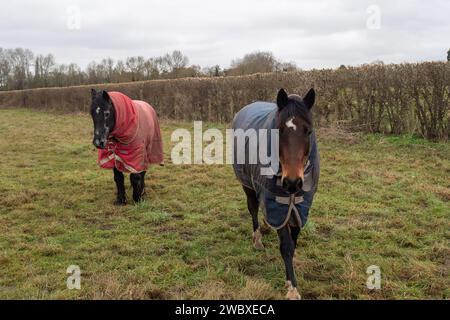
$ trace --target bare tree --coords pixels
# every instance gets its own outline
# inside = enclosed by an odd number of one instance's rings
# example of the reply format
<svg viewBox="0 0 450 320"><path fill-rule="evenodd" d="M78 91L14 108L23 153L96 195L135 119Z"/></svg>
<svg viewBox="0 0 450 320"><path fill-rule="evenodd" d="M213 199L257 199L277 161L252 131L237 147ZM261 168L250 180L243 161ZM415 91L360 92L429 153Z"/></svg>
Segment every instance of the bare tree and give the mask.
<svg viewBox="0 0 450 320"><path fill-rule="evenodd" d="M34 86L38 87L39 86L43 86L45 87L49 86L50 81L50 73L52 69L55 65L55 60L53 54L49 54L45 56L44 55L40 55L36 56L35 61Z"/></svg>
<svg viewBox="0 0 450 320"><path fill-rule="evenodd" d="M143 66L144 77L146 80L155 79L159 77L159 73L158 64L155 58L151 58L147 60L146 60Z"/></svg>
<svg viewBox="0 0 450 320"><path fill-rule="evenodd" d="M118 60L114 69L114 82L123 82L128 81L126 69L124 62L122 60Z"/></svg>
<svg viewBox="0 0 450 320"><path fill-rule="evenodd" d="M69 85L80 85L84 83L85 83L85 74L77 64L73 63L72 63L68 65L66 75Z"/></svg>
<svg viewBox="0 0 450 320"><path fill-rule="evenodd" d="M96 83L98 82L96 62L92 62L90 63L89 63L86 69L88 83Z"/></svg>
<svg viewBox="0 0 450 320"><path fill-rule="evenodd" d="M231 69L227 70L227 75L243 75L257 73L262 73L282 71L294 71L299 70L294 62L283 62L276 59L272 52L261 52L257 51L252 53L247 54L242 58L233 60L231 64Z"/></svg>
<svg viewBox="0 0 450 320"><path fill-rule="evenodd" d="M242 58L233 60L231 64L231 69L228 74L237 75L242 75L255 73L262 72L272 72L276 70L276 67L279 63L271 52L256 52L247 54Z"/></svg>
<svg viewBox="0 0 450 320"><path fill-rule="evenodd" d="M111 58L105 58L107 59L103 59L100 64L101 64L105 79L106 82L112 82L112 81L114 74L114 60Z"/></svg>
<svg viewBox="0 0 450 320"><path fill-rule="evenodd" d="M54 85L60 87L67 86L68 84L67 78L68 66L64 64L59 64L61 65L56 66L53 71L53 77Z"/></svg>
<svg viewBox="0 0 450 320"><path fill-rule="evenodd" d="M127 58L125 64L128 70L131 74L131 81L135 81L142 80L142 75L144 68L145 59L141 56L137 56L139 57L131 57Z"/></svg>
<svg viewBox="0 0 450 320"><path fill-rule="evenodd" d="M8 60L10 64L12 75L11 81L12 81L11 89L23 89L27 87L28 82L31 78L31 73L30 69L31 65L31 61L33 58L33 53L27 49L18 48L14 49L7 49Z"/></svg>
<svg viewBox="0 0 450 320"><path fill-rule="evenodd" d="M171 60L170 55L166 54L165 56L162 56L155 59L157 66L159 70L159 74L163 77L170 73L171 71Z"/></svg>
<svg viewBox="0 0 450 320"><path fill-rule="evenodd" d="M219 65L215 65L215 66L203 68L202 70L202 74L206 76L213 77L218 77L223 75L223 71Z"/></svg>
<svg viewBox="0 0 450 320"><path fill-rule="evenodd" d="M276 65L276 70L274 71L289 72L295 71L299 70L295 62L281 62Z"/></svg>
<svg viewBox="0 0 450 320"><path fill-rule="evenodd" d="M168 79L184 77L215 76L249 74L257 72L290 71L297 70L295 63L278 61L271 52L256 52L245 55L242 59L233 60L231 69L226 72L217 65L210 68L201 69L199 65L189 65L189 59L179 49L158 57L146 58L140 56L130 57L116 62L111 58L104 58L100 62L92 61L83 71L77 64L61 65L56 63L55 58L52 54L34 56L30 50L20 48L14 49L0 49L0 89L4 90L79 84L108 83L147 80L162 78Z"/></svg>
<svg viewBox="0 0 450 320"><path fill-rule="evenodd" d="M183 54L181 51L177 50L174 51L173 51L170 57L171 63L172 71L176 71L178 69L186 68L189 62L189 60L187 56L183 55Z"/></svg>
<svg viewBox="0 0 450 320"><path fill-rule="evenodd" d="M0 48L0 88L7 88L8 86L8 79L10 75L11 69L11 67L7 50L5 50L2 48Z"/></svg>

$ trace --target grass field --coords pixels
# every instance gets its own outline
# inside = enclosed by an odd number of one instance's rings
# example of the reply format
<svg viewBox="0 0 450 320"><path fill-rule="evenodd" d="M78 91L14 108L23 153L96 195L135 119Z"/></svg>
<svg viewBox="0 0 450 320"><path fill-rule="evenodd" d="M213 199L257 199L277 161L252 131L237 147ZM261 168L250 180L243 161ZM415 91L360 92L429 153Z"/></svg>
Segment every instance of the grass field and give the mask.
<svg viewBox="0 0 450 320"><path fill-rule="evenodd" d="M284 269L278 249L278 240L275 232L264 236L265 251L255 251L251 244L251 220L246 208L244 195L229 166L175 166L170 163L170 133L177 127L191 128L193 124L162 121L167 166L150 168L146 178L147 190L146 200L138 205L114 206L115 188L112 173L96 166L96 152L91 144L91 119L85 115L61 115L21 109L0 111L0 298L67 299L103 298L122 299L176 299L183 298L214 299L218 298L269 299L284 298ZM302 232L295 263L300 293L304 299L361 299L450 298L450 293L450 227L450 144L430 142L408 136L357 135L328 130L318 130L322 169L319 189L306 227ZM68 290L66 286L66 267L77 264L81 269L81 290ZM381 268L381 290L366 289L366 268L375 264ZM132 199L127 178L127 196Z"/></svg>

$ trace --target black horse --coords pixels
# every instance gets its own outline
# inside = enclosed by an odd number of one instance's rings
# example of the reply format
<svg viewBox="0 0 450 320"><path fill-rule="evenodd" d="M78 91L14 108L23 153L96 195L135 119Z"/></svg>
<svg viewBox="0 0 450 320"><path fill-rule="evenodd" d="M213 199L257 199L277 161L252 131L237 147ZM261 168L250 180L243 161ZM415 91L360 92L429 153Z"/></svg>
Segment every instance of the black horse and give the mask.
<svg viewBox="0 0 450 320"><path fill-rule="evenodd" d="M99 166L108 169L113 169L115 182L117 187L117 194L116 205L123 205L127 203L124 182L124 172L130 172L130 179L133 190L133 200L138 203L144 194L145 182L144 182L146 170L149 164L157 163L161 164L163 160L162 143L159 125L156 113L150 105L142 101L132 100L120 92L97 91L92 88L91 93L92 100L90 110L94 126L93 144L99 149Z"/></svg>
<svg viewBox="0 0 450 320"><path fill-rule="evenodd" d="M317 186L319 175L319 158L313 126L311 109L315 100L315 92L312 88L303 98L296 95L288 95L282 88L277 95L277 103L256 102L245 107L238 112L233 121L233 129L235 130L234 159L233 167L237 177L243 186L244 191L247 197L247 205L253 221L253 244L256 249L264 249L257 214L261 203L264 210L266 223L278 232L280 243L280 251L284 261L286 273L286 284L288 289L287 298L292 299L300 299L293 264L293 258L300 230L305 225ZM279 145L278 150L274 150L276 162L276 171L272 170L272 175L263 175L261 170L267 163L262 164L259 158L255 163L250 161L252 151L251 134L246 135L244 145L240 144L236 136L237 129L246 132L277 129ZM270 150L272 138L261 141L260 135L255 135L257 143L257 151L261 148L263 143L268 143L267 149ZM245 154L245 161L240 163L238 159L239 154Z"/></svg>

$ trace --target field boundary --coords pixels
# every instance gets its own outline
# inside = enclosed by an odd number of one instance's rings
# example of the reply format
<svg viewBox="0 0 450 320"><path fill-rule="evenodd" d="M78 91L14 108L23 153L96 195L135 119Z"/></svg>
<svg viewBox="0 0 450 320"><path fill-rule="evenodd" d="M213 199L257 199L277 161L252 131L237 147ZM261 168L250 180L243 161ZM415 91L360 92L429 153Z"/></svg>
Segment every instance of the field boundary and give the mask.
<svg viewBox="0 0 450 320"><path fill-rule="evenodd" d="M199 120L224 123L230 122L237 111L244 106L258 100L273 101L279 88L283 87L290 93L304 94L313 86L317 93L315 112L316 125L340 125L352 130L376 133L411 134L418 134L430 139L448 139L450 99L450 63L438 62L425 62L416 64L376 65L343 68L335 70L317 70L293 72L280 72L227 77L167 79L124 83L98 84L58 88L44 88L0 92L0 108L14 108L18 107L65 112L88 112L90 101L90 88L121 91L133 98L147 101L156 109L160 117L186 121Z"/></svg>

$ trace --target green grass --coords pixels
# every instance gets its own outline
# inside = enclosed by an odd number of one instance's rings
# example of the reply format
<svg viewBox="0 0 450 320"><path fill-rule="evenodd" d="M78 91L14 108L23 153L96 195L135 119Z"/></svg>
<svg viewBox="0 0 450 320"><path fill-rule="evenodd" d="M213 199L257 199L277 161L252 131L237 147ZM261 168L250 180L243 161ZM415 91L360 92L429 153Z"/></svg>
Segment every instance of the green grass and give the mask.
<svg viewBox="0 0 450 320"><path fill-rule="evenodd" d="M229 166L175 166L170 163L170 133L177 127L192 128L191 123L162 122L166 157L166 167L152 167L146 176L147 194L143 204L114 207L115 187L111 173L96 166L96 151L91 144L91 121L87 115L60 115L21 109L0 111L0 298L66 299L105 298L148 298L152 299L211 298L277 299L284 297L284 268L278 250L278 239L274 232L264 236L265 251L254 251L251 244L251 220L246 208L244 195ZM358 135L320 129L318 133L322 169L319 187L307 226L302 232L295 261L300 293L304 299L362 299L449 298L450 143L434 143L408 136ZM371 265L381 266L382 290L371 291L366 288L366 269ZM65 269L70 265L79 265L82 273L81 290L67 290ZM131 194L127 178L127 194L130 201Z"/></svg>

